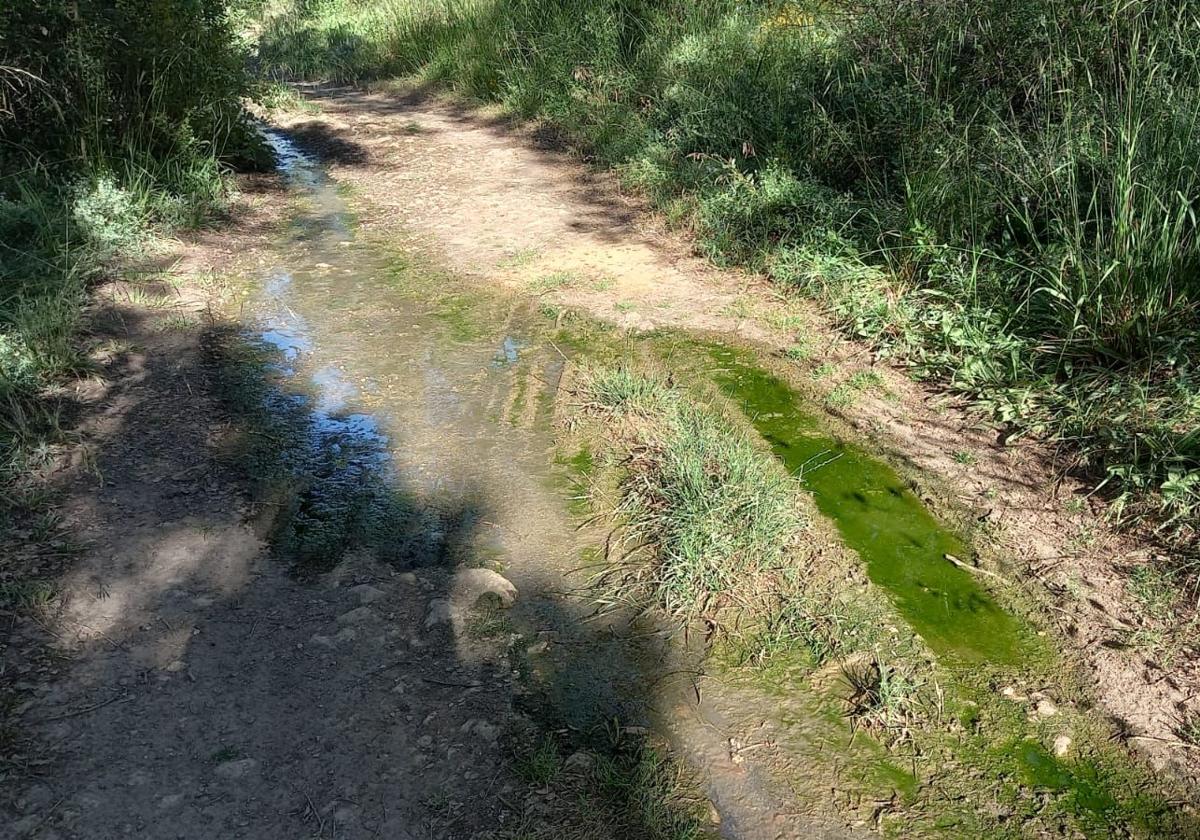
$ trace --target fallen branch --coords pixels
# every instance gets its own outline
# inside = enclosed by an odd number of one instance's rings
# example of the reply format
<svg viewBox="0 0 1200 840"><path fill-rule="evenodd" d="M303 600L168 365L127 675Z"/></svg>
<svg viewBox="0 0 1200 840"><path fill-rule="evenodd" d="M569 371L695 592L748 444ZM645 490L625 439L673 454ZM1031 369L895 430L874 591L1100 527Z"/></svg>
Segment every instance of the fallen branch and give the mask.
<svg viewBox="0 0 1200 840"><path fill-rule="evenodd" d="M954 565L969 572L986 575L995 579L1009 586L1011 582L1002 576L996 573L986 569L977 567L964 562L952 554L946 553L943 557Z"/></svg>

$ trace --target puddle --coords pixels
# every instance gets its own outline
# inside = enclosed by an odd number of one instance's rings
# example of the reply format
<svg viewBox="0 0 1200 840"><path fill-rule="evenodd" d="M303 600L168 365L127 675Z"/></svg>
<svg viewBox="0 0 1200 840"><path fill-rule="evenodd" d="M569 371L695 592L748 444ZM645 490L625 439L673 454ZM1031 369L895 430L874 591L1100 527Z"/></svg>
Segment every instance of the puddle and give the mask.
<svg viewBox="0 0 1200 840"><path fill-rule="evenodd" d="M942 527L890 466L855 445L830 437L816 415L806 411L796 393L780 380L748 361L744 352L717 345L707 345L708 352L719 365L712 375L720 388L738 404L780 460L791 471L801 475L820 512L833 521L846 545L861 557L873 582L890 593L899 611L935 652L969 662L1013 663L1020 660L1022 629L1017 620L998 606L971 573L948 562L947 554L968 562L970 548Z"/></svg>

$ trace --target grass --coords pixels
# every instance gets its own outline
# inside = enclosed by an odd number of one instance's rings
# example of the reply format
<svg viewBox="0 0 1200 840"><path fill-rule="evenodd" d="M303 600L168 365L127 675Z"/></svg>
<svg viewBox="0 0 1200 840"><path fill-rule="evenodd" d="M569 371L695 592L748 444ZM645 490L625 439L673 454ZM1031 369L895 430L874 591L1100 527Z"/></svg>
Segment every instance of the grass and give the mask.
<svg viewBox="0 0 1200 840"><path fill-rule="evenodd" d="M856 559L834 550L795 481L746 430L752 422L702 385L712 371L680 364L670 378L620 362L585 369L575 394L590 419L577 422L564 446L572 453L586 440L590 480L602 490L585 516L608 510L618 527L604 557L595 558L603 600L629 604L684 623L700 617L711 649L707 673L783 703L789 743L777 757L783 767L791 767L798 796L826 797L828 774L835 772L848 801L838 806L847 820L878 818L855 808L858 801L888 801L887 830L899 836L937 836L946 831L1012 838L1043 830L1097 834L1125 831L1149 837L1186 829L1187 817L1177 820L1169 782L1151 776L1114 739L1071 667L1022 624L1030 646L1017 661L983 661L961 668L914 635L883 591L867 581ZM1044 685L1058 708L1052 718L1035 715L1031 699L1011 700L1000 695L999 686ZM1048 751L1062 732L1071 733L1071 755L1060 760ZM778 535L770 546L753 542L761 517ZM1152 600L1168 588L1148 578L1142 582ZM661 354L677 360L676 346L667 340ZM779 506L791 506L785 523L774 518Z"/></svg>
<svg viewBox="0 0 1200 840"><path fill-rule="evenodd" d="M599 0L567 5L546 0L399 0L372 4L294 0L268 19L260 50L267 65L283 75L353 79L415 74L559 127L599 163L615 167L678 224L691 228L714 261L762 269L782 287L822 299L846 331L923 376L946 384L1015 432L1059 439L1073 456L1063 462L1104 488L1116 518L1150 522L1185 547L1195 537L1200 498L1200 388L1195 373L1200 317L1199 244L1194 198L1200 185L1200 60L1190 46L1200 35L1200 19L1191 8L1094 0L1069 4L1038 0L901 4L869 0L845 15L825 4Z"/></svg>
<svg viewBox="0 0 1200 840"><path fill-rule="evenodd" d="M683 399L662 380L641 376L621 367L596 370L585 385L585 400L598 410L644 420L630 448L628 473L618 514L629 529L624 541L632 546L647 544L655 546L656 560L651 566L629 565L618 575L622 586L628 586L683 619L710 616L730 602L749 596L759 581L790 567L792 546L800 539L805 525L794 484L745 438L731 432L718 416L702 411Z"/></svg>
<svg viewBox="0 0 1200 840"><path fill-rule="evenodd" d="M48 606L56 595L56 590L51 582L43 580L33 580L28 579L19 581L0 583L0 604L7 607L27 611L34 611Z"/></svg>

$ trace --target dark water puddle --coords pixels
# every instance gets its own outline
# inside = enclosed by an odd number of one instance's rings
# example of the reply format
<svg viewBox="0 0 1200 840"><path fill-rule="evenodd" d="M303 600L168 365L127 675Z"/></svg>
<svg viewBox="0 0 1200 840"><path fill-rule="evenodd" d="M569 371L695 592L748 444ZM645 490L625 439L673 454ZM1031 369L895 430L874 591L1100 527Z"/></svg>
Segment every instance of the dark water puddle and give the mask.
<svg viewBox="0 0 1200 840"><path fill-rule="evenodd" d="M969 547L942 527L890 466L855 445L830 437L815 414L806 411L796 393L782 381L750 362L746 353L718 345L706 345L709 353L720 365L712 376L724 392L734 399L788 470L800 475L822 513L834 522L846 545L861 557L873 582L890 593L898 609L935 652L970 662L1014 663L1020 659L1023 631L1018 621L997 605L972 574L947 561L947 554L965 560L971 556Z"/></svg>

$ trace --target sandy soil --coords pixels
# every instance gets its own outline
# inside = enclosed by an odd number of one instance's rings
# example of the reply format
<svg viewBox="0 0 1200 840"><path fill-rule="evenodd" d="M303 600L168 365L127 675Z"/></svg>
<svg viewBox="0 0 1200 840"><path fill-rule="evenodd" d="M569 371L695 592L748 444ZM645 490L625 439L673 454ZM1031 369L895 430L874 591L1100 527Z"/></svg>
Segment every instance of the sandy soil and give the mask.
<svg viewBox="0 0 1200 840"><path fill-rule="evenodd" d="M1126 586L1129 569L1152 562L1159 549L1149 540L1113 531L1083 486L1063 475L1051 446L1032 442L1006 443L999 431L968 413L949 396L915 382L839 336L818 311L803 302L784 300L761 279L715 269L694 255L689 240L665 229L636 197L623 193L612 176L592 170L538 127L515 126L501 116L422 91L386 87L375 91L346 88L312 88L305 91L321 112L284 117L289 129L329 159L336 178L353 186L369 211L362 221L366 231L409 236L458 269L510 288L536 291L555 304L576 307L632 330L675 327L737 336L778 352L801 339L813 350L813 363L790 373L802 388L827 394L864 369L880 375L885 386L834 412L888 455L954 518L983 525L981 551L993 563L1016 571L1077 656L1099 704L1154 764L1200 779L1200 755L1180 745L1174 731L1183 715L1200 704L1200 665L1190 649L1169 657L1161 649L1128 644L1138 630L1157 630ZM812 365L825 365L820 382L811 377Z"/></svg>

